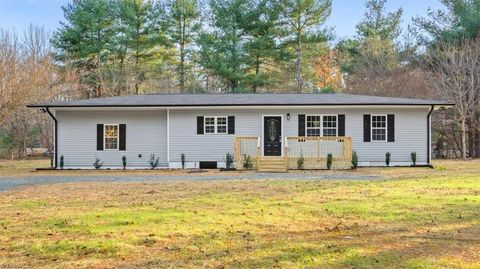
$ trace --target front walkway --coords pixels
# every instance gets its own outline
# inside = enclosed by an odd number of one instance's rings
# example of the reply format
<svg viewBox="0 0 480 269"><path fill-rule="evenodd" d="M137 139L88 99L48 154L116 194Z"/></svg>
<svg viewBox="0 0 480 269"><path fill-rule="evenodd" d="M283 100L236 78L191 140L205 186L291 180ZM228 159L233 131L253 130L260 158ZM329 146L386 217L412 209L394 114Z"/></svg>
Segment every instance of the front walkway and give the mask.
<svg viewBox="0 0 480 269"><path fill-rule="evenodd" d="M325 173L323 174L317 171L303 171L301 172L277 173L234 173L226 172L210 174L212 173L187 173L180 175L172 175L167 173L164 175L91 175L84 176L58 175L37 175L22 177L0 177L0 192L9 190L17 187L44 184L84 182L153 182L170 181L189 180L198 181L221 180L251 180L274 179L282 179L291 180L295 179L302 180L376 180L385 179L384 177L359 173L345 172Z"/></svg>

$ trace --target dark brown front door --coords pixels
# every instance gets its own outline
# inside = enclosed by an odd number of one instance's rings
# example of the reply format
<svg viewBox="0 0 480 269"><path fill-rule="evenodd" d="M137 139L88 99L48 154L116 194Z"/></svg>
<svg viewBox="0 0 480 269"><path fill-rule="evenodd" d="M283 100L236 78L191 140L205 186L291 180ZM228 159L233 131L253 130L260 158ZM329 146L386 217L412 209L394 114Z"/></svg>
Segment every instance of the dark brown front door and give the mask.
<svg viewBox="0 0 480 269"><path fill-rule="evenodd" d="M264 119L264 135L263 139L264 149L264 156L282 156L282 118L278 116L265 116Z"/></svg>

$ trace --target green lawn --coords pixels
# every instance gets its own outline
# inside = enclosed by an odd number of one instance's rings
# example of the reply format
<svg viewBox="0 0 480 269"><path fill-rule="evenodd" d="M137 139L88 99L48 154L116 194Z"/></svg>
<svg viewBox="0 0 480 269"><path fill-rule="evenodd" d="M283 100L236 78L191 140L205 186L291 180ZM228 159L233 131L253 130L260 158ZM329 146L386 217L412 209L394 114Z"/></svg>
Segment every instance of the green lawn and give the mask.
<svg viewBox="0 0 480 269"><path fill-rule="evenodd" d="M125 268L192 267L220 268L224 267L261 268L281 267L362 268L480 268L480 161L467 162L443 161L436 163L437 169L415 168L361 169L355 173L379 174L393 179L378 181L353 181L257 180L145 183L81 183L46 185L22 188L0 193L0 268L35 267Z"/></svg>

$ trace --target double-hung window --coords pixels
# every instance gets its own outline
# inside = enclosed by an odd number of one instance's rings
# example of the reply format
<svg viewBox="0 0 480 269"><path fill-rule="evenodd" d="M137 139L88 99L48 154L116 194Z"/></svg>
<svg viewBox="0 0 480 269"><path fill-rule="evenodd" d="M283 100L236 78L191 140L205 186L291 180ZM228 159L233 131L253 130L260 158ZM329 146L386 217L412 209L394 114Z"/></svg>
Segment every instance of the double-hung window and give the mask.
<svg viewBox="0 0 480 269"><path fill-rule="evenodd" d="M325 136L337 136L337 116L335 115L324 115L323 118L323 126L322 135Z"/></svg>
<svg viewBox="0 0 480 269"><path fill-rule="evenodd" d="M371 118L371 129L372 141L386 141L387 139L387 119L386 115L372 115Z"/></svg>
<svg viewBox="0 0 480 269"><path fill-rule="evenodd" d="M337 136L337 126L338 126L337 122L338 118L337 115L306 115L306 136Z"/></svg>
<svg viewBox="0 0 480 269"><path fill-rule="evenodd" d="M321 116L319 115L307 115L306 122L306 132L307 136L321 136Z"/></svg>
<svg viewBox="0 0 480 269"><path fill-rule="evenodd" d="M119 148L119 125L117 124L105 124L104 127L104 149L107 150L118 150Z"/></svg>
<svg viewBox="0 0 480 269"><path fill-rule="evenodd" d="M210 117L205 117L204 124L204 133L207 134L227 134L228 126L228 121L226 116L212 116Z"/></svg>

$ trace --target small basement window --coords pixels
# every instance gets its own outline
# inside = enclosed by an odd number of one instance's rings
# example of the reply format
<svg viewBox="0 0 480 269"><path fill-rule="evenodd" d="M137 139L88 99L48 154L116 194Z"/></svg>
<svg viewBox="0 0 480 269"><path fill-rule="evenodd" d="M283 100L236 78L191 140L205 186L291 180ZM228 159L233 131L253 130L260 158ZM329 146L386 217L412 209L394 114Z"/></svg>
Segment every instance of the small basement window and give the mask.
<svg viewBox="0 0 480 269"><path fill-rule="evenodd" d="M386 141L387 125L387 119L386 115L372 115L371 118L371 131L372 141Z"/></svg>
<svg viewBox="0 0 480 269"><path fill-rule="evenodd" d="M104 149L107 150L118 150L119 142L119 125L117 124L105 124L104 127Z"/></svg>
<svg viewBox="0 0 480 269"><path fill-rule="evenodd" d="M207 161L201 161L199 165L200 167L198 168L203 169L217 169L217 162Z"/></svg>

